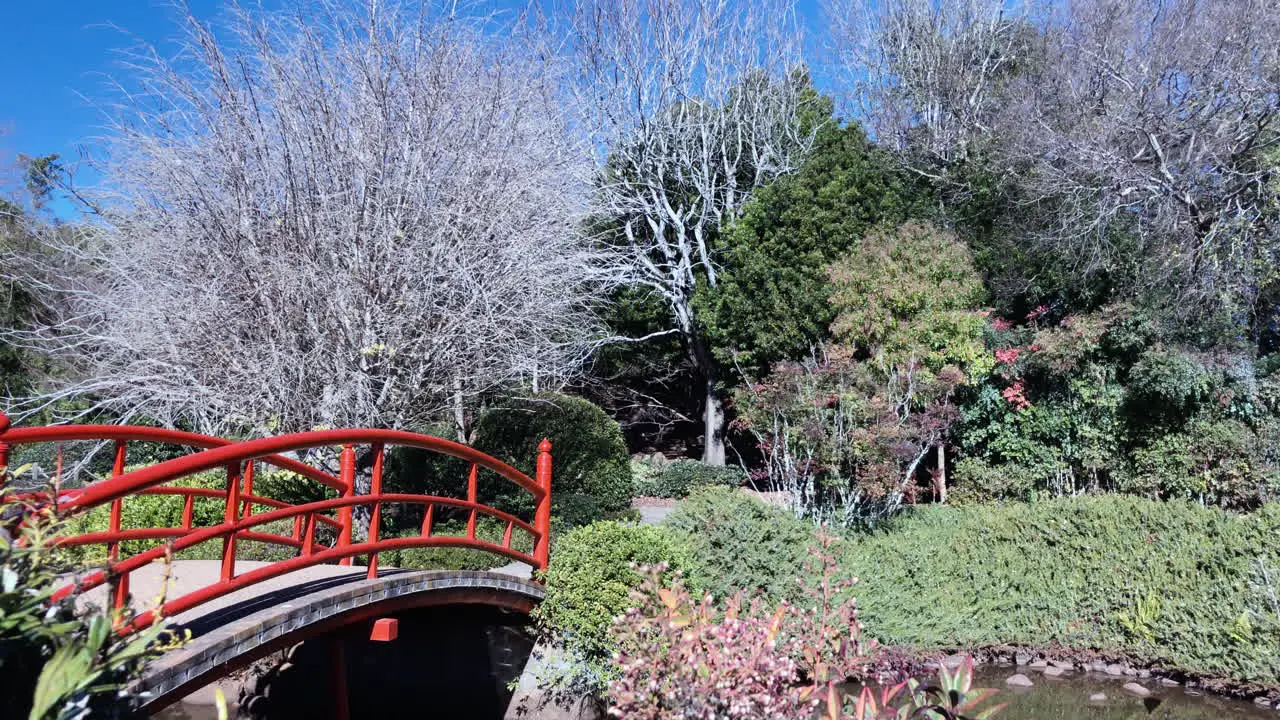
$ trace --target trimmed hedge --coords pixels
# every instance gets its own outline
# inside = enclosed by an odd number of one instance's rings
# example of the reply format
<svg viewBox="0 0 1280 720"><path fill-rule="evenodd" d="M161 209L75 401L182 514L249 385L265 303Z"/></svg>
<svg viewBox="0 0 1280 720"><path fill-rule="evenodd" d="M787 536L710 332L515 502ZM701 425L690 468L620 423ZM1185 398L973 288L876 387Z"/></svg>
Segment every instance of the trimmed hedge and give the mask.
<svg viewBox="0 0 1280 720"><path fill-rule="evenodd" d="M743 485L746 479L745 473L739 468L723 466L712 466L695 460L681 459L656 467L648 462L638 462L633 465L636 482L636 496L678 499L683 499L696 489L712 486L736 487Z"/></svg>
<svg viewBox="0 0 1280 720"><path fill-rule="evenodd" d="M477 422L474 447L534 477L538 445L543 438L549 438L553 446L552 494L553 514L558 526L577 526L604 519L616 519L629 510L634 483L629 456L620 427L602 409L584 399L558 394L544 394L532 398L507 401L483 413ZM399 447L391 451L384 487L391 491L463 498L470 465L461 460L429 451ZM534 505L530 493L486 470L479 475L478 492L479 501L531 520ZM421 509L411 508L390 517L391 526L400 529L416 527L421 521ZM426 433L452 438L452 431L442 425L425 429ZM443 517L461 517L464 513L439 510Z"/></svg>
<svg viewBox="0 0 1280 720"><path fill-rule="evenodd" d="M641 581L633 566L667 563L672 571L687 571L690 566L689 555L678 535L661 526L641 526L608 521L595 523L571 530L554 541L549 566L543 577L546 584L546 596L533 615L541 627L553 634L568 648L597 663L606 660L613 652L609 635L613 620L631 606L631 589ZM696 586L693 578L689 578L689 585Z"/></svg>
<svg viewBox="0 0 1280 720"><path fill-rule="evenodd" d="M869 632L884 642L929 647L972 647L987 644L1017 644L1117 651L1193 672L1268 683L1280 683L1280 617L1262 581L1264 567L1273 583L1280 581L1280 506L1270 505L1247 517L1183 502L1163 502L1120 496L1063 498L1042 503L921 508L878 532L850 538L844 565L862 579L858 587L859 610Z"/></svg>
<svg viewBox="0 0 1280 720"><path fill-rule="evenodd" d="M696 491L666 518L666 525L682 534L691 554L691 572L703 581L703 587L721 599L742 590L750 594L759 593L771 599L794 599L798 586L796 579L804 570L814 529L811 523L797 518L785 509L770 506L735 488L711 487Z"/></svg>
<svg viewBox="0 0 1280 720"><path fill-rule="evenodd" d="M629 509L633 491L633 480L629 454L619 425L599 407L584 399L560 394L545 394L532 398L509 401L484 413L476 424L475 447L533 476L538 444L547 437L553 445L552 512L566 525L577 526L604 519L611 519ZM510 507L525 514L533 511L531 496L508 483L491 478L489 488L498 507Z"/></svg>

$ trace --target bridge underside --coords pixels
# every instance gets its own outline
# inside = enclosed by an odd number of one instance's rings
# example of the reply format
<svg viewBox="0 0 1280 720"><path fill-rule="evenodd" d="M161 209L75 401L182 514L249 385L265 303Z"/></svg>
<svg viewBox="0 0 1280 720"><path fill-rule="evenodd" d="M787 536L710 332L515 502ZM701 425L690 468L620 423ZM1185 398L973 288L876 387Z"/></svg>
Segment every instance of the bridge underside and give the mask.
<svg viewBox="0 0 1280 720"><path fill-rule="evenodd" d="M364 579L363 569L326 566L328 577L314 577L202 612L198 617L179 616L177 626L191 631L193 639L181 648L170 652L151 664L132 690L143 698L143 711L155 712L192 691L276 651L347 626L369 623L375 618L418 609L447 605L485 606L527 614L543 597L543 588L526 579L502 572L482 571L409 571L387 570L377 579ZM183 573L181 562L174 572Z"/></svg>

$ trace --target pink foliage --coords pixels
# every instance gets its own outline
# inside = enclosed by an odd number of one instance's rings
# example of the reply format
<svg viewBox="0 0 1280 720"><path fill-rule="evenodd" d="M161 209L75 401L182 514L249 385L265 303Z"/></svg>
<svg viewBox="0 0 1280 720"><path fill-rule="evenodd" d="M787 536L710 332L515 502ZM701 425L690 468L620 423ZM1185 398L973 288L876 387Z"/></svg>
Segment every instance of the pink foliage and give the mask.
<svg viewBox="0 0 1280 720"><path fill-rule="evenodd" d="M1022 352L1023 349L1016 347L998 349L993 352L998 363L1010 365L1016 362Z"/></svg>
<svg viewBox="0 0 1280 720"><path fill-rule="evenodd" d="M1025 386L1023 380L1019 379L1011 383L1010 387L1004 389L1001 394L1004 399L1011 404L1018 410L1022 410L1028 408L1031 404L1025 396Z"/></svg>

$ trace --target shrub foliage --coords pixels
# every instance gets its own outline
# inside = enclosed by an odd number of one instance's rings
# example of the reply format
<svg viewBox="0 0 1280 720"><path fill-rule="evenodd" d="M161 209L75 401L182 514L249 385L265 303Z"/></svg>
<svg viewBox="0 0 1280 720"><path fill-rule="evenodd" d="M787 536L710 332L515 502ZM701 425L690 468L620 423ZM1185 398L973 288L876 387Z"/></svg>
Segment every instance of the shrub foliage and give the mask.
<svg viewBox="0 0 1280 720"><path fill-rule="evenodd" d="M844 566L863 580L858 602L869 631L883 641L929 647L966 647L1007 643L1119 651L1194 672L1273 683L1280 680L1274 649L1280 642L1280 618L1268 599L1277 589L1266 582L1280 564L1280 507L1270 506L1247 517L1180 501L1159 502L1124 496L1059 498L1035 504L925 508L895 522L892 528L858 537L850 543Z"/></svg>

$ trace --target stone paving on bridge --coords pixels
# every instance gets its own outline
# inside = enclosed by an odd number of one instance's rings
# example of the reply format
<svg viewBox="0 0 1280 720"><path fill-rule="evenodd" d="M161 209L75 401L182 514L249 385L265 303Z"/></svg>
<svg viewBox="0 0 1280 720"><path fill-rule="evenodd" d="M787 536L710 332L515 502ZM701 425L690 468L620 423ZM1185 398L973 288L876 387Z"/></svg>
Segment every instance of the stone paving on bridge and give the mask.
<svg viewBox="0 0 1280 720"><path fill-rule="evenodd" d="M258 583L204 603L171 619L176 624L188 627L198 636L203 629L200 619L212 614L234 607L242 609L244 614L326 588L366 579L366 567L360 566L315 565ZM154 606L163 589L168 600L172 600L186 593L216 584L220 580L221 560L175 560L168 567L162 562L152 563L133 572L129 578L134 610L144 611ZM83 593L76 602L81 605L90 604L102 607L107 603L107 586L103 585ZM526 563L513 562L492 571L522 579L531 578L531 568ZM241 560L236 563L237 574L241 574L272 564L267 562ZM394 568L382 567L379 576L403 572Z"/></svg>

